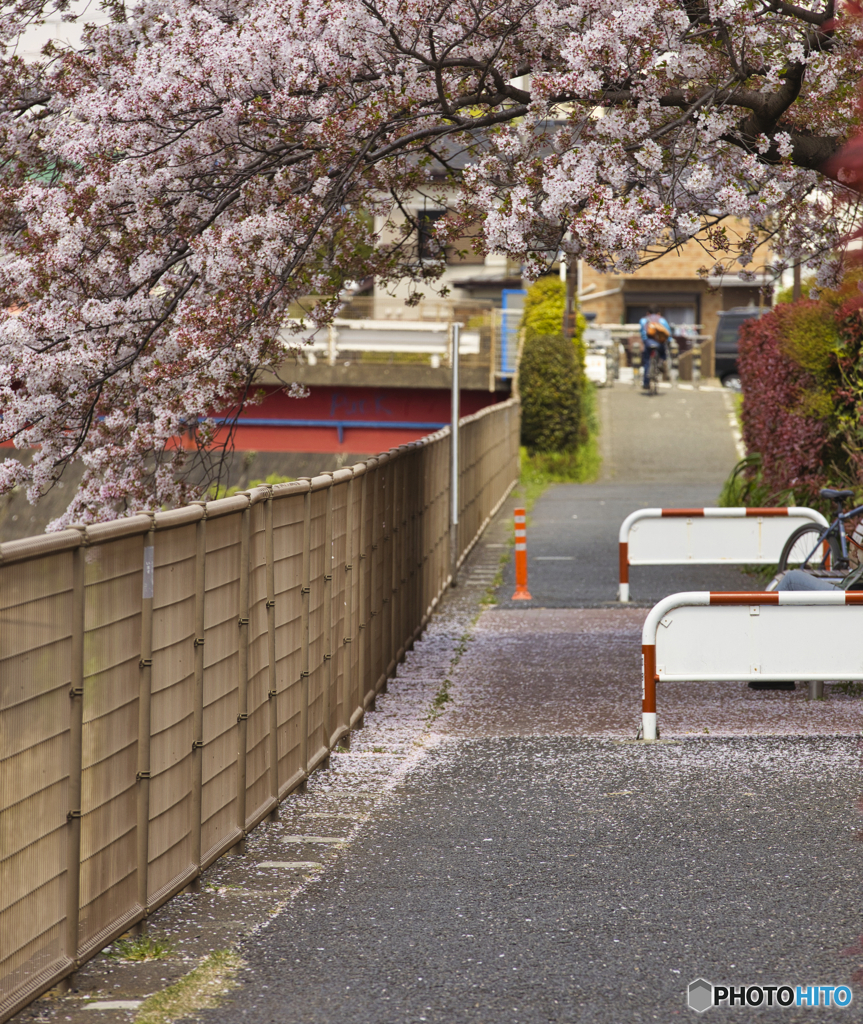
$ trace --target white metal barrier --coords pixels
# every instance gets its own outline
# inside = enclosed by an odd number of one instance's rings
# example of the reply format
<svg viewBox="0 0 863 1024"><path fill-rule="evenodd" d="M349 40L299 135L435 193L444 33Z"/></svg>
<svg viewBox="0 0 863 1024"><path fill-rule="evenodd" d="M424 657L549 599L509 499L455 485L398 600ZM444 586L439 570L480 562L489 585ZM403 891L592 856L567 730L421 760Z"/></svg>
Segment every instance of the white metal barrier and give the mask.
<svg viewBox="0 0 863 1024"><path fill-rule="evenodd" d="M645 620L642 637L643 671L642 704L642 736L647 741L657 739L656 684L665 681L786 681L863 680L863 648L859 642L863 629L863 592L837 591L741 592L688 592L671 595L654 606Z"/></svg>
<svg viewBox="0 0 863 1024"><path fill-rule="evenodd" d="M452 326L450 321L348 319L336 318L330 327L317 329L309 327L296 334L285 330L281 332L282 342L289 347L301 345L315 352L326 352L333 358L341 351L403 352L449 356L452 340ZM480 353L480 332L475 330L460 331L459 350L460 355L475 355ZM304 345L309 339L313 339L311 345Z"/></svg>
<svg viewBox="0 0 863 1024"><path fill-rule="evenodd" d="M776 564L789 535L805 521L811 521L826 529L828 522L817 510L805 507L783 507L756 508L736 507L683 509L646 508L634 511L622 523L619 535L619 601L626 602L630 600L629 567L635 565L722 564Z"/></svg>

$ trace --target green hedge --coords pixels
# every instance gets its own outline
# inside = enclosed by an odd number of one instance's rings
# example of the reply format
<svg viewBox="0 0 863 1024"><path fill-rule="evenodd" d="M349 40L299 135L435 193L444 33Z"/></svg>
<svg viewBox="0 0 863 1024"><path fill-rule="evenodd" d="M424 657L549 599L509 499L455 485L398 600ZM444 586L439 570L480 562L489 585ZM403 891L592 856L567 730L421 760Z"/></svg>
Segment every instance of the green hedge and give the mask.
<svg viewBox="0 0 863 1024"><path fill-rule="evenodd" d="M563 318L565 310L565 284L557 278L541 278L528 290L521 326L525 334L519 374L519 385L522 407L522 442L531 456L540 453L572 454L587 441L589 435L588 414L585 392L588 385L583 370L583 342L584 318L578 313L575 335L571 342L563 335Z"/></svg>

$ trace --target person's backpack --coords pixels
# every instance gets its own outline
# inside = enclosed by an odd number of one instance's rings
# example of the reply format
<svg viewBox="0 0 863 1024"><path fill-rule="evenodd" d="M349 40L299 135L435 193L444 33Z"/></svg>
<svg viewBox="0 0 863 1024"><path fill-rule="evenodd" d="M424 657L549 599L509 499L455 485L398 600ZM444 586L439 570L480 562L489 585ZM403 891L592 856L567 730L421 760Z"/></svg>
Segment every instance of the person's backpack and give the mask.
<svg viewBox="0 0 863 1024"><path fill-rule="evenodd" d="M666 342L670 336L669 331L662 321L658 314L650 314L646 319L647 321L645 326L646 334L653 340L660 344Z"/></svg>

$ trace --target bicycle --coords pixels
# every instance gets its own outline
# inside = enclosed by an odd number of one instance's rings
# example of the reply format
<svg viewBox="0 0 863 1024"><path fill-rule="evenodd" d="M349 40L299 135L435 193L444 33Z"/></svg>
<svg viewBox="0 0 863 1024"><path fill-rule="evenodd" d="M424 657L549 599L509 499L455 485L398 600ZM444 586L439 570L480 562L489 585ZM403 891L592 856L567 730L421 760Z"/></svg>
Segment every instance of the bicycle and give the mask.
<svg viewBox="0 0 863 1024"><path fill-rule="evenodd" d="M657 348L651 348L649 352L648 383L649 394L654 395L658 394L659 387L658 387L664 362L660 356L660 350Z"/></svg>
<svg viewBox="0 0 863 1024"><path fill-rule="evenodd" d="M777 572L798 568L808 571L819 570L847 570L849 563L849 542L863 552L863 548L852 538L848 537L844 524L849 520L863 514L863 504L846 512L842 512L843 503L855 493L850 490L840 490L826 488L819 491L821 498L833 501L836 507L836 517L826 529L812 523L802 525L790 535L781 553Z"/></svg>

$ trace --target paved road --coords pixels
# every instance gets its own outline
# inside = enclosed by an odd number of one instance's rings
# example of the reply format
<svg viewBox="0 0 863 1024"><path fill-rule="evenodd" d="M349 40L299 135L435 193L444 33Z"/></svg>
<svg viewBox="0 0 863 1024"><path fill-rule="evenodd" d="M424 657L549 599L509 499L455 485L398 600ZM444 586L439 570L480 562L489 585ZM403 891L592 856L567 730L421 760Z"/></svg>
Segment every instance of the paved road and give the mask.
<svg viewBox="0 0 863 1024"><path fill-rule="evenodd" d="M244 951L248 966L241 991L202 1019L220 1024L313 1024L354 1021L372 1024L544 1022L637 1022L686 1018L683 987L700 975L715 983L833 983L846 979L862 958L843 955L861 932L860 906L863 866L852 807L860 792L855 740L692 741L649 748L580 739L500 738L443 743L403 785L388 813L370 821L345 855ZM821 1009L818 1020L860 1020L859 1013ZM775 1020L777 1012L748 1010L734 1019ZM782 1011L782 1021L810 1020L808 1010Z"/></svg>
<svg viewBox="0 0 863 1024"><path fill-rule="evenodd" d="M859 700L834 693L816 705L799 693L753 693L743 684L663 688L663 743L648 748L632 742L639 714L639 635L644 609L609 607L614 596L617 527L625 512L642 504L710 505L736 457L722 395L668 392L654 401L622 389L606 393L606 479L588 487L556 487L537 503L530 532L532 607L486 609L447 670L450 703L419 750L388 801L376 808L342 852L241 950L247 962L239 990L199 1018L209 1024L333 1024L337 1022L475 1024L666 1021L689 1016L684 987L698 975L718 984L846 984L863 975L863 860L860 848ZM634 594L646 600L675 588L747 585L740 573L674 569L634 574ZM464 573L465 590L491 574L510 525L503 520L492 528ZM427 676L435 651L420 643L387 698L396 717L400 688ZM748 1021L779 1019L779 1010L712 1010ZM819 1021L862 1019L856 1002L851 1010L818 1010ZM808 1009L781 1010L782 1021L812 1020ZM535 562L542 555L572 556L573 562ZM287 845L282 856L300 859L302 848Z"/></svg>
<svg viewBox="0 0 863 1024"><path fill-rule="evenodd" d="M590 485L558 485L548 489L534 506L528 531L529 585L534 607L602 607L616 604L618 577L618 529L627 514L641 507L702 507L715 505L722 486L738 458L729 423L729 397L721 391L664 390L654 397L621 385L599 392L602 424L603 473L600 482ZM631 570L632 601L649 607L666 594L682 590L727 590L759 588L763 586L733 567L638 567ZM518 607L510 601L514 588L514 566L510 562L496 596L502 607Z"/></svg>

